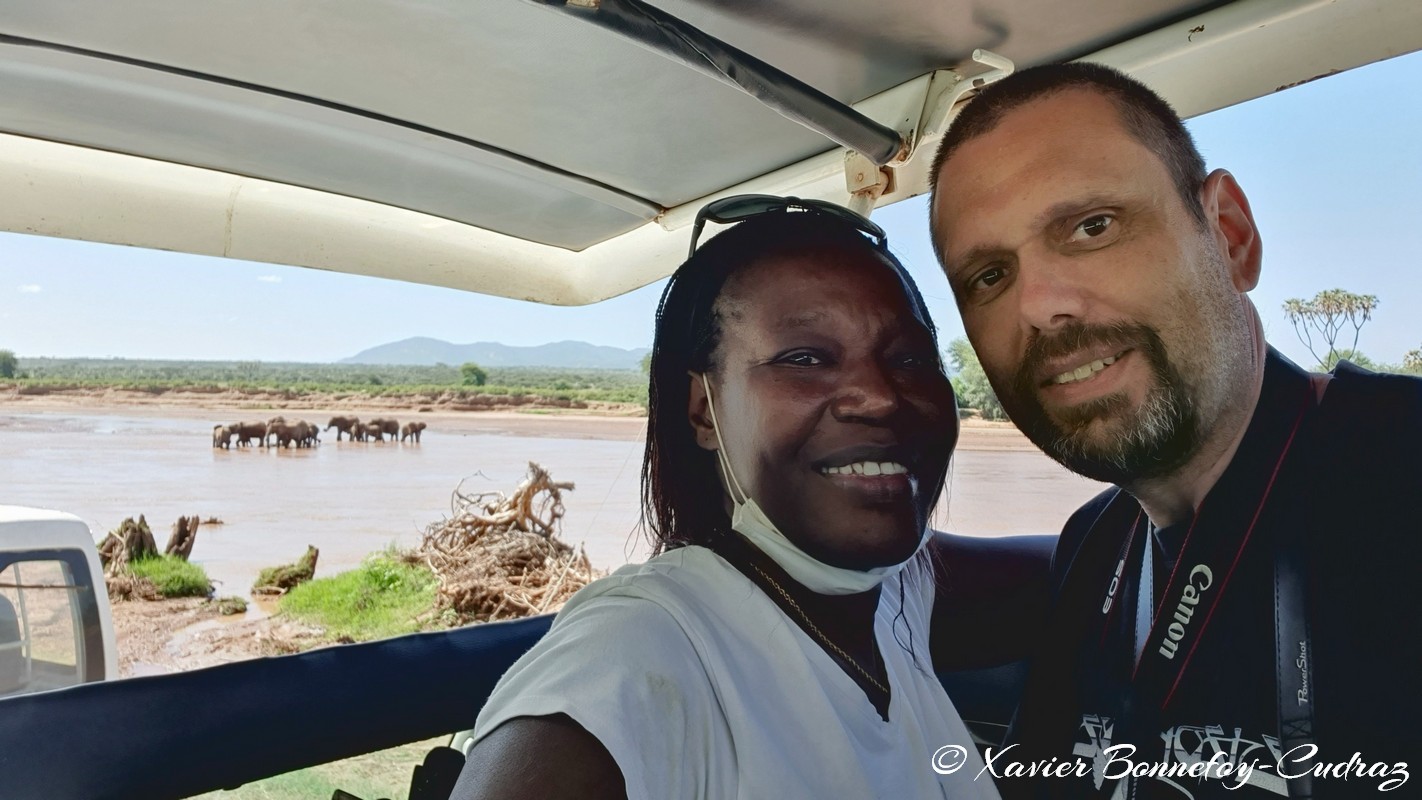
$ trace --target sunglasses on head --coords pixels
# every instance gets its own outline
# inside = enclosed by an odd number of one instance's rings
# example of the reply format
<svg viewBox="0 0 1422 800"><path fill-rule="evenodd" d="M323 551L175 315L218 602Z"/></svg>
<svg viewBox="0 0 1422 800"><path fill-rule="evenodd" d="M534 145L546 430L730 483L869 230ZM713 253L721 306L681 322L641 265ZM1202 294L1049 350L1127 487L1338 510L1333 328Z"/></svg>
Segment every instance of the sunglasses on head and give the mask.
<svg viewBox="0 0 1422 800"><path fill-rule="evenodd" d="M756 194L747 194L723 198L707 204L698 213L693 227L688 256L694 255L704 226L707 221L723 224L731 224L771 213L817 213L836 218L851 225L860 232L870 237L876 246L882 248L887 246L887 236L883 229L868 219L844 207L825 201Z"/></svg>

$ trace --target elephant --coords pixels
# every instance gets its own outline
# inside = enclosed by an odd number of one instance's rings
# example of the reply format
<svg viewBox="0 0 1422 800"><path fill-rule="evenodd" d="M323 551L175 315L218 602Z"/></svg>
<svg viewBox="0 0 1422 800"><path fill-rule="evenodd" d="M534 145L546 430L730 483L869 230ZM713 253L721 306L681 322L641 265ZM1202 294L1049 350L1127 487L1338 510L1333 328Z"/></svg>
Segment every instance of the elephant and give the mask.
<svg viewBox="0 0 1422 800"><path fill-rule="evenodd" d="M364 423L360 426L361 437L362 441L373 439L378 442L384 442L384 429L382 425L375 421Z"/></svg>
<svg viewBox="0 0 1422 800"><path fill-rule="evenodd" d="M368 424L378 425L382 433L390 437L392 441L397 440L400 432L400 426L397 420L393 418L377 418L372 420Z"/></svg>
<svg viewBox="0 0 1422 800"><path fill-rule="evenodd" d="M410 422L401 427L400 432L400 441L403 442L409 439L418 444L420 441L421 432L428 426L423 422Z"/></svg>
<svg viewBox="0 0 1422 800"><path fill-rule="evenodd" d="M356 417L335 416L330 419L326 428L327 431L334 427L337 431L337 442L341 441L342 434L344 434L354 441L356 436L355 429L360 428L360 420Z"/></svg>
<svg viewBox="0 0 1422 800"><path fill-rule="evenodd" d="M230 432L236 439L239 446L249 445L254 441L260 441L265 447L268 425L264 422L237 422L227 426Z"/></svg>
<svg viewBox="0 0 1422 800"><path fill-rule="evenodd" d="M219 424L213 427L213 447L216 448L230 449L232 439L234 435L233 431L228 426Z"/></svg>
<svg viewBox="0 0 1422 800"><path fill-rule="evenodd" d="M276 434L272 431L272 426L286 423L284 416L279 415L269 419L267 422L268 430L267 438L274 439ZM266 439L264 439L264 445L268 443Z"/></svg>
<svg viewBox="0 0 1422 800"><path fill-rule="evenodd" d="M272 423L269 427L269 436L273 437L278 448L285 448L291 445L299 448L308 447L312 445L317 427L307 422L298 420L293 422L284 421Z"/></svg>

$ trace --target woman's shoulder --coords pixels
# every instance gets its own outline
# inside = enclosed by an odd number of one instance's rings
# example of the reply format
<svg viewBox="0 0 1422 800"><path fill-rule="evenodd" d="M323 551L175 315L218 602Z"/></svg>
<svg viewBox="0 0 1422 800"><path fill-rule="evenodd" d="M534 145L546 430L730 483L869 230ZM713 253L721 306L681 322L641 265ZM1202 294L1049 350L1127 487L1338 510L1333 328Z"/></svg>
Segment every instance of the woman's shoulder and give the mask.
<svg viewBox="0 0 1422 800"><path fill-rule="evenodd" d="M677 733L708 729L708 720L720 713L696 628L696 607L705 582L715 582L719 566L706 558L712 554L674 551L636 565L628 565L580 590L560 611L550 631L506 673L478 717L474 737L478 741L510 720L526 717L551 718L562 715L596 739L614 759L626 782L629 797L686 796L688 787L701 781L695 754L712 747L707 742Z"/></svg>
<svg viewBox="0 0 1422 800"><path fill-rule="evenodd" d="M661 554L643 563L627 565L579 590L559 611L549 631L509 674L520 673L537 663L539 672L566 657L584 665L606 659L603 663L663 663L684 668L699 660L698 645L706 621L714 618L716 603L739 573L706 548L687 547Z"/></svg>
<svg viewBox="0 0 1422 800"><path fill-rule="evenodd" d="M559 613L559 621L590 605L610 603L615 598L644 600L677 616L683 612L714 603L726 590L749 585L748 580L737 570L707 547L687 546L662 553L642 563L625 565L607 576L591 582L572 597Z"/></svg>

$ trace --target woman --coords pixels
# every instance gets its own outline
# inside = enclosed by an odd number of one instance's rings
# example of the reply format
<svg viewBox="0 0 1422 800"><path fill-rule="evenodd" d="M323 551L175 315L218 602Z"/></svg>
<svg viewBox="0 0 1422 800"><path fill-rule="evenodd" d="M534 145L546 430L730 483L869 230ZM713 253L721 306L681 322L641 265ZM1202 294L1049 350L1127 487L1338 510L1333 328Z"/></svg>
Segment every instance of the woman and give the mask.
<svg viewBox="0 0 1422 800"><path fill-rule="evenodd" d="M792 798L797 797L997 797L962 723L935 676L927 639L936 586L928 552L928 515L942 486L957 433L956 408L924 303L876 225L836 206L790 198L750 196L715 202L698 218L736 223L693 254L671 279L662 298L652 359L644 500L658 555L584 588L560 613L549 634L507 673L479 717L474 748L454 797ZM934 754L950 744L964 749L939 755L940 768L960 754L968 762L947 776L934 769Z"/></svg>

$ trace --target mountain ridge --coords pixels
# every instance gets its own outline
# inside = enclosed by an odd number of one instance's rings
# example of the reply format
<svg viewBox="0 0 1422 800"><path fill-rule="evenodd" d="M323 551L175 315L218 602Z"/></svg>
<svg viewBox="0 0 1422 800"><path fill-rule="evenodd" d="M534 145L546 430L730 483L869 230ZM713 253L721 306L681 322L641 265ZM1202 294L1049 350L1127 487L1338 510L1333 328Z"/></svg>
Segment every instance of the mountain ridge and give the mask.
<svg viewBox="0 0 1422 800"><path fill-rule="evenodd" d="M566 340L531 346L506 345L498 342L479 342L457 344L430 337L412 337L368 348L337 362L343 364L426 365L447 364L454 367L470 361L484 367L544 367L610 369L637 369L649 348L628 349L573 340Z"/></svg>

